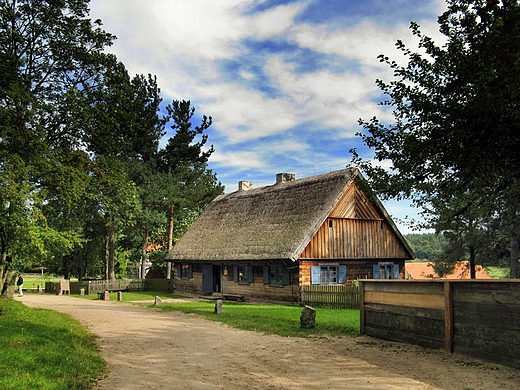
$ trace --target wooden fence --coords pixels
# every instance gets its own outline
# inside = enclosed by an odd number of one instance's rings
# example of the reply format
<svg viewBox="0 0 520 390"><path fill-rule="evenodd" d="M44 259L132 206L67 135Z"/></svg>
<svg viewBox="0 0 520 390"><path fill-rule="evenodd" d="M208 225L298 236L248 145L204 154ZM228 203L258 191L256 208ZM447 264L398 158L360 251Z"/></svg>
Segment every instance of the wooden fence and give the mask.
<svg viewBox="0 0 520 390"><path fill-rule="evenodd" d="M102 280L98 280L77 282L70 282L70 290L72 294L80 294L80 290L83 288L86 295L94 294L106 291L124 291L126 290L141 291L145 289L145 281L142 279L117 279L113 281Z"/></svg>
<svg viewBox="0 0 520 390"><path fill-rule="evenodd" d="M359 309L360 305L360 289L356 286L342 286L308 285L301 287L300 295L302 305L308 305L314 307L349 309Z"/></svg>
<svg viewBox="0 0 520 390"><path fill-rule="evenodd" d="M69 293L79 295L82 288L86 295L101 293L105 291L162 291L172 293L175 287L173 280L169 279L117 279L113 281L101 280L97 280L77 282L70 282L70 288ZM45 293L56 293L60 291L60 283L52 282L45 282Z"/></svg>
<svg viewBox="0 0 520 390"><path fill-rule="evenodd" d="M455 351L514 367L520 369L520 280L433 280L412 281L386 280L360 280L360 333L389 340L411 343L434 348L444 348L450 352Z"/></svg>

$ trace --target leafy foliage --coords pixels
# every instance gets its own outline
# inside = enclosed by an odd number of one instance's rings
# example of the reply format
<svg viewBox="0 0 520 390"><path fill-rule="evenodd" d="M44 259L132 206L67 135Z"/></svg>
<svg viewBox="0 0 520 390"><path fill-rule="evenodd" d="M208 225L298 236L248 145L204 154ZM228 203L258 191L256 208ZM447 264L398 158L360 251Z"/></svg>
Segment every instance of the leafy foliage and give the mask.
<svg viewBox="0 0 520 390"><path fill-rule="evenodd" d="M422 34L418 25L412 21L410 26L412 33L419 38L419 48L424 54L413 52L400 41L395 44L409 60L403 67L382 54L379 58L394 71L394 80L387 82L377 79L377 84L388 97L382 104L393 108L394 123L387 125L375 117L368 121L359 120L366 132L361 134L365 144L374 149L376 161L391 161L391 170L361 160L355 149L353 161L367 173L374 189L387 197L412 199L415 205L421 208L426 221L423 227L432 227L439 231L449 232L454 245L463 245L470 254L470 262L474 263L478 250L479 237L488 229L496 229L509 237L511 276L518 277L518 237L520 230L518 219L520 192L520 160L517 155L520 148L520 92L520 64L518 60L520 53L520 6L519 1L449 0L447 11L439 17L439 30L446 38L446 42L441 48L430 38Z"/></svg>
<svg viewBox="0 0 520 390"><path fill-rule="evenodd" d="M416 260L425 261L433 262L436 258L442 251L446 241L443 235L439 235L431 233L425 234L409 234L405 236L406 241L407 241L413 250L416 256Z"/></svg>
<svg viewBox="0 0 520 390"><path fill-rule="evenodd" d="M4 0L0 5L0 286L4 286L14 271L43 266L49 272L82 278L104 276L111 279L125 275L130 261L144 262L135 252L147 254L149 238L167 230L167 216L170 204L175 203L178 221L190 221L222 188L206 164L214 148L203 150L208 136L202 133L211 125L211 119L204 116L201 124L192 129L190 120L195 110L188 102L174 102L166 107L167 115L160 115L161 94L155 76L129 75L124 65L103 50L116 38L101 29L101 21L89 19L88 0L65 0L58 2L36 2L29 0ZM171 120L177 133L162 152L159 147L166 123Z"/></svg>

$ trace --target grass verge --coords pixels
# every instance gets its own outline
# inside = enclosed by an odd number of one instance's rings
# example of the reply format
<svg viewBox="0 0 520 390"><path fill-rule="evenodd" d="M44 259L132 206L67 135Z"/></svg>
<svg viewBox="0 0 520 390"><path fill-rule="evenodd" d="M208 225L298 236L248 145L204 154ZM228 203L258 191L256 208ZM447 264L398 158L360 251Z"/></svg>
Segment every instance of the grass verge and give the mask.
<svg viewBox="0 0 520 390"><path fill-rule="evenodd" d="M199 301L199 302L163 303L156 308L163 311L178 311L189 314L196 314L213 321L218 321L239 329L262 332L268 334L275 334L286 337L335 336L345 336L354 337L359 335L359 310L316 308L316 327L308 329L300 328L301 307L278 305L260 305L245 303L223 302L223 310L221 314L214 313L214 302ZM140 304L144 306L154 306L150 304Z"/></svg>
<svg viewBox="0 0 520 390"><path fill-rule="evenodd" d="M0 388L6 390L38 389L42 390L75 389L91 389L96 379L103 375L106 367L95 342L95 336L86 331L79 322L64 314L49 310L41 309L32 309L12 299L0 298L0 367Z"/></svg>
<svg viewBox="0 0 520 390"><path fill-rule="evenodd" d="M158 296L162 299L168 299L176 298L180 299L185 298L184 296L167 293L163 292L141 291L126 291L122 293L122 297L124 302L144 301L154 301L155 297ZM99 300L97 293L83 296L81 298L92 300ZM108 294L111 301L116 301L118 293L116 292L112 292Z"/></svg>

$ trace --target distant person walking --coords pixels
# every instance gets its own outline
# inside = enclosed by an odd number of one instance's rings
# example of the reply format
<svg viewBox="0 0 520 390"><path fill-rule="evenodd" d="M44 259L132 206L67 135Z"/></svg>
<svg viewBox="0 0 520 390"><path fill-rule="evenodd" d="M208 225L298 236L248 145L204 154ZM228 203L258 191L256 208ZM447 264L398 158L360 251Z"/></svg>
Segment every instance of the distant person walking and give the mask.
<svg viewBox="0 0 520 390"><path fill-rule="evenodd" d="M23 279L21 275L18 276L17 284L19 292L19 295L20 297L23 296Z"/></svg>

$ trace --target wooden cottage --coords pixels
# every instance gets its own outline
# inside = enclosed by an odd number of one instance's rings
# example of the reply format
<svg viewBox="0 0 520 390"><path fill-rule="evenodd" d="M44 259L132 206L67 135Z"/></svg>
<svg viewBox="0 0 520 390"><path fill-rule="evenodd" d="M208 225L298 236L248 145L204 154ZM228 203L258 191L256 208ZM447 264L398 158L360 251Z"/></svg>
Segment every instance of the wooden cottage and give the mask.
<svg viewBox="0 0 520 390"><path fill-rule="evenodd" d="M176 291L197 294L228 294L272 301L299 302L300 286L312 284L325 285L350 284L358 278L382 278L391 279L404 278L404 261L415 256L377 197L363 191L365 182L358 169L346 169L297 180L290 174L277 174L276 184L254 189L251 182L240 182L238 191L217 197L206 209L167 255L165 260L173 262Z"/></svg>

